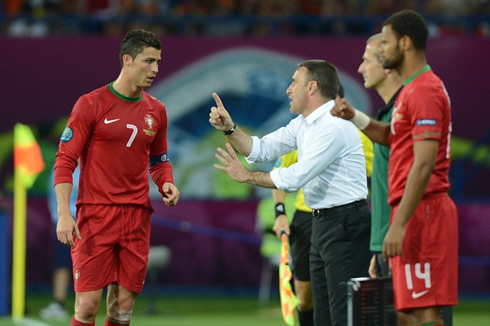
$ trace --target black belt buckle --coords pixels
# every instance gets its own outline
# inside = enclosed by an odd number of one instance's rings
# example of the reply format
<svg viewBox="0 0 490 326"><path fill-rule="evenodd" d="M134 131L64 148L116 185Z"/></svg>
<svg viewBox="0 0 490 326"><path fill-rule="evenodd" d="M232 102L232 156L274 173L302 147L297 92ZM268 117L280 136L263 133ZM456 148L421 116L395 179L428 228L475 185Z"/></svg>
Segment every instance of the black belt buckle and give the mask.
<svg viewBox="0 0 490 326"><path fill-rule="evenodd" d="M320 217L322 214L322 210L317 209L313 209L312 212L312 216L316 218Z"/></svg>

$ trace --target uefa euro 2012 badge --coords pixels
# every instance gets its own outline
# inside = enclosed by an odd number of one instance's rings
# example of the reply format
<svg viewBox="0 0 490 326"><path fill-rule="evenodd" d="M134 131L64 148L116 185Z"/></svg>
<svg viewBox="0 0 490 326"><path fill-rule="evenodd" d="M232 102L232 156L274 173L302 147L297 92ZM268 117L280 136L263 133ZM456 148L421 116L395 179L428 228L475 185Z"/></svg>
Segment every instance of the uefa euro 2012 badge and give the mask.
<svg viewBox="0 0 490 326"><path fill-rule="evenodd" d="M63 143L65 143L71 140L73 136L73 132L71 128L67 126L66 126L62 133L60 141Z"/></svg>

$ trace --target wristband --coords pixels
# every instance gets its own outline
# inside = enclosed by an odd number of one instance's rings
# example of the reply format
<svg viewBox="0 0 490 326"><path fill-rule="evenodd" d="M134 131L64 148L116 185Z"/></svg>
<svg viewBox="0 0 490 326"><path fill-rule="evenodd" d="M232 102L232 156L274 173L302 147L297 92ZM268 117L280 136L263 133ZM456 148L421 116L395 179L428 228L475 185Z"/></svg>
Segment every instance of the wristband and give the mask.
<svg viewBox="0 0 490 326"><path fill-rule="evenodd" d="M230 130L222 132L227 136L230 135L235 131L237 126L235 122L233 126Z"/></svg>
<svg viewBox="0 0 490 326"><path fill-rule="evenodd" d="M355 124L358 129L363 130L370 124L370 117L368 116L364 113L356 109L353 110L355 110L355 114L354 115L350 121Z"/></svg>
<svg viewBox="0 0 490 326"><path fill-rule="evenodd" d="M276 218L281 215L285 215L285 208L283 203L277 203L275 206L275 214Z"/></svg>

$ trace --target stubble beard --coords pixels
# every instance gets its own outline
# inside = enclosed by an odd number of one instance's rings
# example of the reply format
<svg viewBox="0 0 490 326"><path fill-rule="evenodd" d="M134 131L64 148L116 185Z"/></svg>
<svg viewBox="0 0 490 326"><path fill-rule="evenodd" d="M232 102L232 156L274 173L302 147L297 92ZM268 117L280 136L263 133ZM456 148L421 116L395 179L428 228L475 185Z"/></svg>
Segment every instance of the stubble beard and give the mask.
<svg viewBox="0 0 490 326"><path fill-rule="evenodd" d="M404 61L404 56L401 52L398 47L395 50L393 57L389 59L385 58L384 59L382 64L384 69L394 69L399 70Z"/></svg>

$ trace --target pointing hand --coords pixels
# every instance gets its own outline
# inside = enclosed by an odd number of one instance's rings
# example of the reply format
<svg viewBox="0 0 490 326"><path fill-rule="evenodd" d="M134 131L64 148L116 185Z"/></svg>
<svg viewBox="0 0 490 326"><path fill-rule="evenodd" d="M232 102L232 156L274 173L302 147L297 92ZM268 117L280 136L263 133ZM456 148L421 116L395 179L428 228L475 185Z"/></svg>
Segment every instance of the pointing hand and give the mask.
<svg viewBox="0 0 490 326"><path fill-rule="evenodd" d="M220 98L217 93L213 93L212 95L216 103L216 106L213 106L209 115L209 123L213 126L218 130L223 131L227 131L233 128L234 124L228 112L225 108Z"/></svg>

